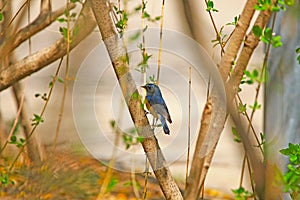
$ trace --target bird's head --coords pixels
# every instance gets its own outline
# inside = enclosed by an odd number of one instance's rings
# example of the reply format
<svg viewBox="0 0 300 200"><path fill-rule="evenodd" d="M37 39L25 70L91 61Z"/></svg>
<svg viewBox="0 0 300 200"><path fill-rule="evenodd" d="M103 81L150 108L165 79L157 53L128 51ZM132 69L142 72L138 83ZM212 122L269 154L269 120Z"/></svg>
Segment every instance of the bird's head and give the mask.
<svg viewBox="0 0 300 200"><path fill-rule="evenodd" d="M147 91L147 95L152 95L154 94L161 95L161 93L159 87L157 85L150 83L148 83L145 85L141 87L143 88Z"/></svg>

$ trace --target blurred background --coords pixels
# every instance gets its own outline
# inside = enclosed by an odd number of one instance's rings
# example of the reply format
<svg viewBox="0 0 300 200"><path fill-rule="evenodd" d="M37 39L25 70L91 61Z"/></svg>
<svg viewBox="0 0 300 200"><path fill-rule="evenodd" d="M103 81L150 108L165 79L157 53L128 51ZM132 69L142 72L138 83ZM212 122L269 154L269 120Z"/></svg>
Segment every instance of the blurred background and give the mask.
<svg viewBox="0 0 300 200"><path fill-rule="evenodd" d="M120 123L121 129L128 131L131 125L128 119L128 112L122 104L119 89L111 67L97 57L97 52L101 52L103 45L97 28L70 53L70 61L69 84L60 132L58 139L58 145L60 149L85 152L87 149L87 154L95 157L104 163L109 161L114 144L114 135L110 124L112 120L118 121L118 116L122 115L122 120L128 120ZM187 128L187 94L189 73L187 67L189 63L180 57L164 51L162 61L164 65L161 80L161 88L171 114L175 119L171 127L171 136L166 136L158 129L157 134L165 156L175 177L185 180L185 169L187 138L186 132ZM164 28L195 38L205 50L212 63L218 63L220 59L220 49L213 46L212 40L216 38L204 1L187 1L174 0L166 1L164 23ZM263 133L264 123L268 122L265 131L274 133L273 129L282 128L281 122L287 125L284 120L276 120L276 116L281 116L291 123L291 128L277 131L279 135L284 131L297 133L293 140L299 141L299 94L297 77L299 77L299 68L292 68L298 63L291 63L289 73L295 78L291 79L287 74L286 83L279 82L283 93L275 94L275 98L270 91L263 99L264 91L260 92L258 101L263 107L255 113L253 124L256 130ZM214 158L206 180L206 187L230 192L232 188L238 188L239 184L244 152L241 144L236 143L232 134L232 124L229 118L218 144ZM95 113L101 132L94 137L85 137L84 133L79 133L75 123L73 109L74 105L73 98L74 81L79 69L90 65L101 66L102 74L95 91ZM32 118L33 114L40 112L44 102L41 98L36 98L34 95L48 93L49 83L54 75L58 64L58 60L40 71L21 81L25 89L26 99L25 106L28 118ZM39 126L35 136L39 142L47 147L51 147L54 143L60 105L63 89L63 84L57 83L45 114L43 123ZM192 105L196 108L192 114L192 149L194 148L195 140L206 95L207 80L200 76L194 75ZM234 20L242 11L245 1L224 1L216 0L214 6L220 11L212 13L218 29ZM52 44L62 36L59 31L60 23L56 22L31 38L32 53ZM14 120L17 110L11 89L6 89L0 93L0 108L3 121L8 124ZM119 153L117 157L118 169L124 171L130 171L133 164L132 156L127 157L124 145L119 147ZM134 166L137 171L143 171L145 166L145 158L140 147L134 145L129 152L134 155ZM250 62L249 69L261 69L265 50L262 44L256 50ZM256 90L255 86L243 85L241 95L243 101L252 104ZM161 1L148 1L147 10L152 16L159 16L161 12ZM276 75L276 67L278 62L284 64L287 60L276 61L276 55L283 53L272 51L271 62L271 68L270 79ZM286 101L291 102L288 98L292 92L295 105L290 109L294 110L290 121L290 115L281 115L285 110ZM129 21L128 30L141 29L140 16L133 16ZM15 54L18 59L28 55L28 43L23 43L17 50ZM299 25L292 34L287 33L293 40L291 50L295 49L295 45L299 44ZM39 11L39 1L31 1L31 20L35 19ZM65 2L58 0L52 0L53 9L64 6ZM289 27L281 27L281 23L277 23L276 31L293 30ZM152 64L154 68L157 57L157 51L153 50ZM230 26L225 26L224 33L229 35L234 28ZM14 12L15 14L23 3L15 1ZM149 23L149 27L160 27L158 22ZM284 81L280 78L283 73L278 73L274 81ZM138 3L134 1L129 1L129 9ZM190 13L185 13L185 6L191 7ZM278 106L276 99L283 96L283 98ZM74 12L80 12L80 5L76 6ZM264 118L263 110L266 104L268 106ZM64 78L63 68L58 76ZM294 89L286 90L283 89L292 85ZM26 25L28 19L24 18L22 24ZM144 80L140 79L137 85L142 85ZM295 28L293 23L285 25ZM288 47L284 46L281 50L285 51ZM84 123L89 123L89 119L85 119ZM270 84L269 90L274 91ZM279 20L285 16L278 16ZM188 21L187 16L193 19ZM287 56L283 59L292 59ZM251 187L246 182L246 187ZM149 75L154 73L150 70ZM85 95L84 90L81 95ZM279 106L282 110L277 109Z"/></svg>

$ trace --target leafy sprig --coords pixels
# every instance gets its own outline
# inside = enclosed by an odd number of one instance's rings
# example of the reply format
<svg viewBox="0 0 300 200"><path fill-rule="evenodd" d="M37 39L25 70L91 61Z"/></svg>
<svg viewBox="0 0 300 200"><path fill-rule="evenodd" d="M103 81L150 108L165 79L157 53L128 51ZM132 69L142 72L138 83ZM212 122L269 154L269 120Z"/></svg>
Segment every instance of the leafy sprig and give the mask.
<svg viewBox="0 0 300 200"><path fill-rule="evenodd" d="M255 36L259 37L259 39L263 42L267 44L270 44L275 48L282 46L281 37L279 35L275 35L275 33L273 33L271 28L268 28L268 27L263 30L262 28L256 25L255 25L252 30Z"/></svg>
<svg viewBox="0 0 300 200"><path fill-rule="evenodd" d="M289 143L288 148L280 150L280 153L289 157L289 163L287 166L287 171L283 174L282 179L283 184L284 188L284 192L289 192L293 200L294 199L299 199L300 197L300 142L299 144L295 144Z"/></svg>
<svg viewBox="0 0 300 200"><path fill-rule="evenodd" d="M297 58L297 60L300 66L300 48L299 46L296 50Z"/></svg>
<svg viewBox="0 0 300 200"><path fill-rule="evenodd" d="M232 191L235 195L235 200L246 200L250 198L251 197L253 197L253 193L252 193L248 191L243 187L239 187L238 189L232 189Z"/></svg>
<svg viewBox="0 0 300 200"><path fill-rule="evenodd" d="M214 6L214 2L210 0L207 1L207 6L206 11L211 12L209 11L215 12L219 12L218 9L217 10Z"/></svg>

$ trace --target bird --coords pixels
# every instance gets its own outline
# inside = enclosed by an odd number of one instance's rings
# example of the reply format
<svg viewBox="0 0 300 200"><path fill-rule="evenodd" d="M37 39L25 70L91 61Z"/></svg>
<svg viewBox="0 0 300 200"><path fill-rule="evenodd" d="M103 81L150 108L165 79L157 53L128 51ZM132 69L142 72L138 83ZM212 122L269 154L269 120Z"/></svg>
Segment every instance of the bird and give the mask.
<svg viewBox="0 0 300 200"><path fill-rule="evenodd" d="M162 96L162 94L159 87L156 85L152 83L148 83L145 85L141 87L146 90L146 94L145 103L148 110L153 116L155 118L160 120L162 124L163 130L165 134L170 134L170 131L168 126L166 122L166 118L169 123L172 123L172 121L166 104Z"/></svg>

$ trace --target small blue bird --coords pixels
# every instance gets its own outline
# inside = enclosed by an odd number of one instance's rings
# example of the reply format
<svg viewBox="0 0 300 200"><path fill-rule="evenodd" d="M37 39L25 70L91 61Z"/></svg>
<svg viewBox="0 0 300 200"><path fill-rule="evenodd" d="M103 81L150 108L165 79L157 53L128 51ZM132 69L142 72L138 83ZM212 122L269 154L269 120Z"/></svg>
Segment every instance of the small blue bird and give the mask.
<svg viewBox="0 0 300 200"><path fill-rule="evenodd" d="M162 124L163 129L165 134L170 134L170 131L166 122L166 118L169 123L172 123L172 121L167 107L165 102L163 98L160 90L158 86L154 84L150 83L149 83L144 86L142 86L146 91L147 92L146 99L146 104L147 108L152 115L157 119L159 118Z"/></svg>

